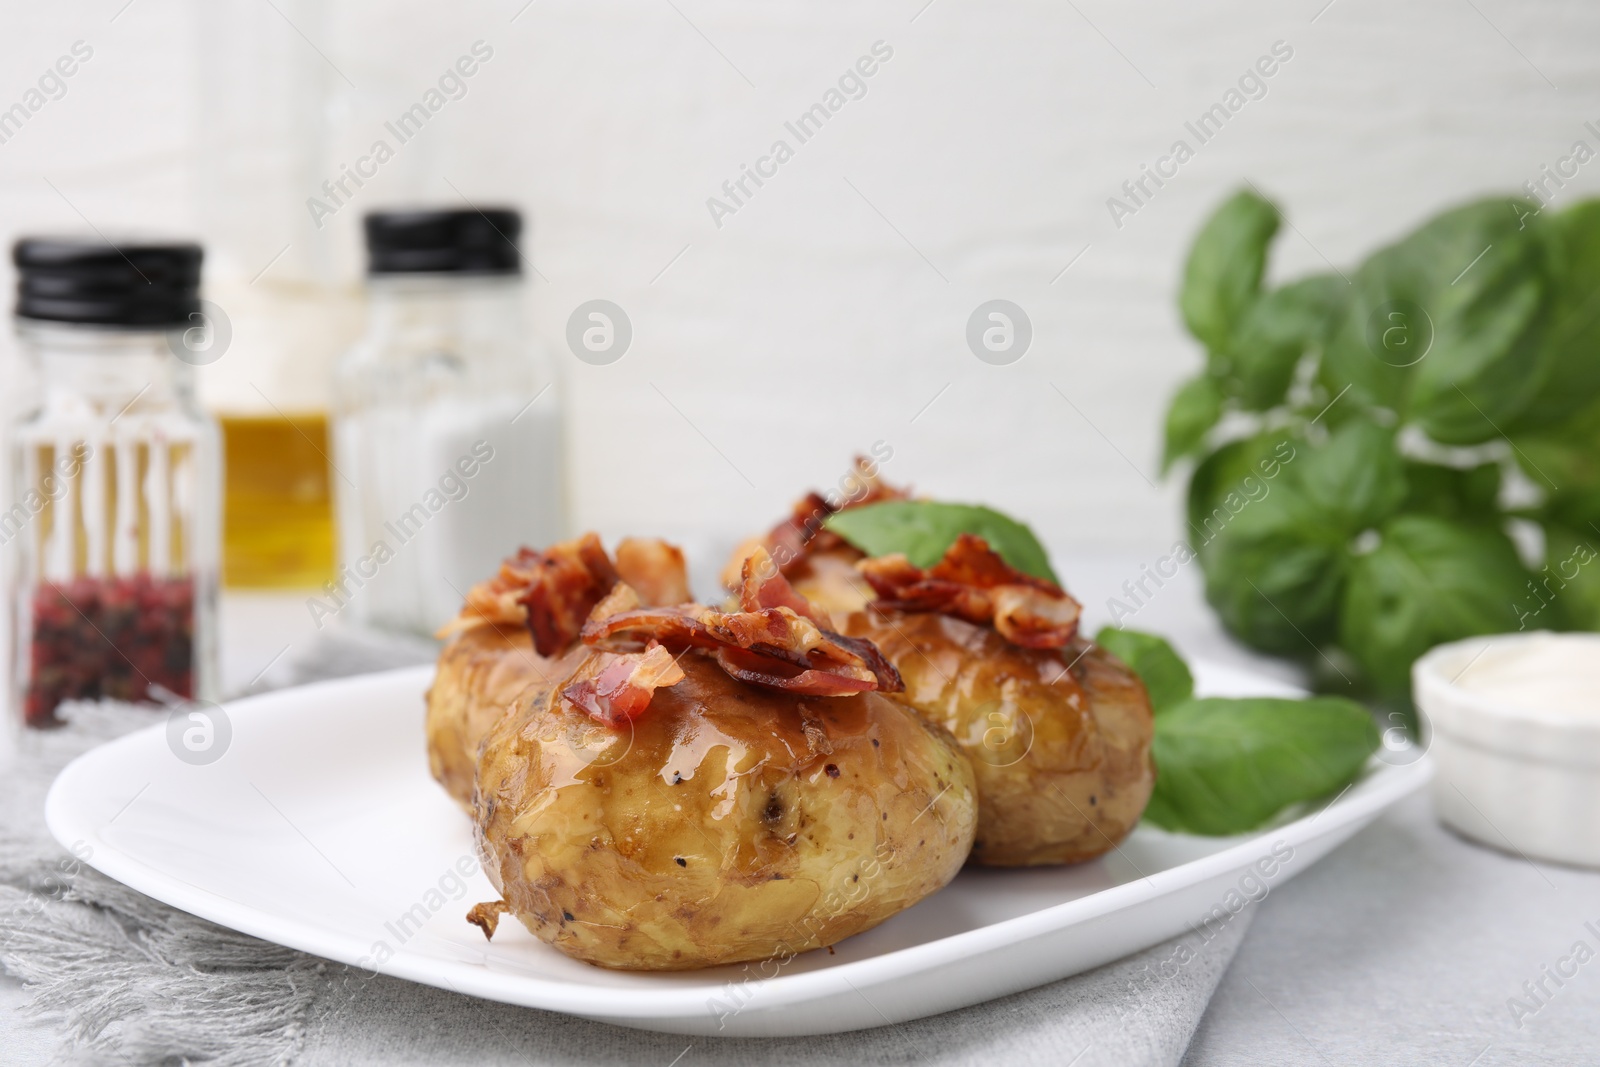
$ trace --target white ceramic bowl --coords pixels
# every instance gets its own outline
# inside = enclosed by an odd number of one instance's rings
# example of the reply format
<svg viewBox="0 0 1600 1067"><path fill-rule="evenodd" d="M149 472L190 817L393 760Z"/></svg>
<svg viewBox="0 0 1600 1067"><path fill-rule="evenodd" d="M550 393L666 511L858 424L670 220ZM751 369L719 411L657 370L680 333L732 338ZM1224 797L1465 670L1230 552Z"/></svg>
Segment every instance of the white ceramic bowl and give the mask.
<svg viewBox="0 0 1600 1067"><path fill-rule="evenodd" d="M1534 632L1472 638L1435 648L1413 666L1413 696L1424 717L1424 738L1438 766L1433 788L1440 820L1470 838L1525 857L1600 868L1600 714L1565 708L1531 689L1509 694L1505 683L1515 664L1531 654L1565 653L1592 666L1571 673L1572 681L1600 673L1600 634L1557 634ZM1492 677L1501 683L1492 694L1482 689ZM1542 670L1534 680L1550 681L1556 676ZM1600 702L1600 691L1587 699Z"/></svg>

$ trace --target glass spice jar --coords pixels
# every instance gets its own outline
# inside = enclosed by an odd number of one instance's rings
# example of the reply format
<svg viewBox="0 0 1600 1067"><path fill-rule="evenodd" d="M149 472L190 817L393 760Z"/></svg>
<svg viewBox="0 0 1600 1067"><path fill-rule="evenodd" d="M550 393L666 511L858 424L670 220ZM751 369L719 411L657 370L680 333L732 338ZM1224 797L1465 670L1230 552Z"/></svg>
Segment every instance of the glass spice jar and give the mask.
<svg viewBox="0 0 1600 1067"><path fill-rule="evenodd" d="M202 251L197 245L27 237L12 250L19 273L17 331L35 386L9 430L12 499L0 514L0 542L5 543L12 610L11 702L14 716L27 728L59 725L58 708L65 701L106 699L165 704L215 696L220 443L216 427L194 401L193 371L215 339L198 297Z"/></svg>
<svg viewBox="0 0 1600 1067"><path fill-rule="evenodd" d="M546 545L566 535L561 405L553 364L532 336L524 317L520 214L512 209L387 210L366 215L369 315L366 334L335 366L332 397L333 464L340 561L338 575L307 603L318 628L335 615L382 629L431 634L454 615L470 585L495 572L502 558L521 544Z"/></svg>

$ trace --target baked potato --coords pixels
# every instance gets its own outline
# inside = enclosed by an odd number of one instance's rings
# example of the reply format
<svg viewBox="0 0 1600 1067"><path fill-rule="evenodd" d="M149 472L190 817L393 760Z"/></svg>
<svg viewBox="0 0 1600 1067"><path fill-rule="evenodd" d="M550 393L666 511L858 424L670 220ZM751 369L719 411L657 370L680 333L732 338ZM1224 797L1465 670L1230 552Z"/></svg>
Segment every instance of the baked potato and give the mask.
<svg viewBox="0 0 1600 1067"><path fill-rule="evenodd" d="M1126 666L1097 646L1078 640L1060 651L1025 649L1010 643L991 628L942 614L902 614L891 618L866 609L844 619L844 633L873 640L904 677L906 688L901 697L925 718L950 730L974 767L979 801L979 824L971 861L990 866L1024 866L1081 862L1110 851L1138 824L1155 782L1150 751L1154 722L1142 683Z"/></svg>
<svg viewBox="0 0 1600 1067"><path fill-rule="evenodd" d="M828 610L841 633L872 641L905 679L902 699L930 721L949 729L974 766L979 795L979 826L971 861L994 867L1080 862L1112 850L1137 824L1154 786L1153 715L1141 680L1115 657L1077 636L1078 605L1056 585L1012 570L981 538L962 534L940 562L924 572L898 555L871 559L807 516L815 510L808 498L797 505L794 516L744 552L799 543L785 551L782 569L801 596ZM875 484L872 499L900 499L905 495Z"/></svg>
<svg viewBox="0 0 1600 1067"><path fill-rule="evenodd" d="M683 555L676 547L654 539L623 539L613 562L593 532L539 551L525 547L503 562L495 576L472 587L458 616L438 632L447 640L426 698L425 729L431 773L470 815L479 748L488 731L530 686L549 685L572 669L565 658L576 649L579 630L591 609L619 580L626 581L650 604L678 603L689 598Z"/></svg>
<svg viewBox="0 0 1600 1067"><path fill-rule="evenodd" d="M900 683L872 649L816 626L786 596L769 595L750 610L723 614L691 603L668 612L636 609L624 585L596 610L583 635L596 648L557 686L533 690L489 732L479 765L475 820L484 868L504 899L474 908L470 919L492 935L500 913L511 911L533 934L571 956L614 969L679 970L768 958L826 946L876 925L946 885L965 862L977 825L974 772L947 732L880 693Z"/></svg>

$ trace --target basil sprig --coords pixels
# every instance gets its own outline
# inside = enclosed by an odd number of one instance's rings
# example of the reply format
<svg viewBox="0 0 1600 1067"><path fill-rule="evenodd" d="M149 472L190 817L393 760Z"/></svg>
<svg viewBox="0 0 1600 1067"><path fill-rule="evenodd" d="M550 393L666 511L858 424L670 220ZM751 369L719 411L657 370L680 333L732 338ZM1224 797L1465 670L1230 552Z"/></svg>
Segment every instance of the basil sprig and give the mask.
<svg viewBox="0 0 1600 1067"><path fill-rule="evenodd" d="M1290 806L1331 795L1355 779L1381 740L1372 716L1362 705L1335 696L1294 699L1269 697L1195 698L1188 669L1166 641L1153 635L1107 627L1096 636L1096 643L1126 660L1145 682L1156 713L1153 751L1157 773L1155 788L1143 817L1170 831L1216 836L1246 833L1268 822Z"/></svg>

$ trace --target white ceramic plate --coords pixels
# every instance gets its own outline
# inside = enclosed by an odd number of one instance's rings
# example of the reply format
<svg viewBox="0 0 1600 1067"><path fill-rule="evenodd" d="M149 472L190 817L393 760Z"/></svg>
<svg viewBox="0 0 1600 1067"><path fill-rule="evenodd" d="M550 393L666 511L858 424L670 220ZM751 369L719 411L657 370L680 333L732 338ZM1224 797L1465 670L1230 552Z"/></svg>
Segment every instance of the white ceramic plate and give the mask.
<svg viewBox="0 0 1600 1067"><path fill-rule="evenodd" d="M1401 767L1378 762L1334 803L1252 837L1221 839L1189 837L1141 827L1109 857L1069 868L964 871L946 890L829 952L815 951L788 961L667 974L611 972L566 958L508 921L491 944L462 918L470 904L497 897L477 867L469 822L428 776L420 704L432 668L416 668L308 686L230 703L209 742L217 760L199 766L174 754L207 740L201 725L180 720L141 731L89 752L64 770L49 793L46 817L54 836L106 874L166 903L242 932L346 963L467 994L632 1026L690 1034L802 1035L864 1028L945 1012L1067 977L1197 928L1302 871L1432 775L1426 756ZM1231 695L1283 693L1283 687L1239 671L1200 666L1200 690Z"/></svg>

